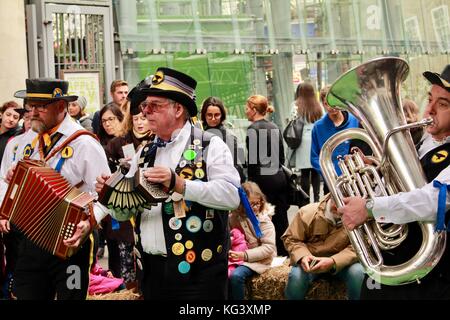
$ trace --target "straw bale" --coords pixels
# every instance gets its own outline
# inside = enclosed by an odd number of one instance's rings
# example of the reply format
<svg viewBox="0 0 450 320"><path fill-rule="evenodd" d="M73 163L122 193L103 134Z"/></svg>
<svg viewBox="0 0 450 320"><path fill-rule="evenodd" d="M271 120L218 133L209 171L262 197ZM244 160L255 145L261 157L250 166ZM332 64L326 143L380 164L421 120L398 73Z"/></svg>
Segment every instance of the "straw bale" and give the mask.
<svg viewBox="0 0 450 320"><path fill-rule="evenodd" d="M251 300L284 300L284 290L287 283L290 268L287 259L284 264L280 266L271 268L265 272L259 275L254 276L251 280L247 282L247 298Z"/></svg>
<svg viewBox="0 0 450 320"><path fill-rule="evenodd" d="M263 274L252 277L246 284L246 299L253 300L285 300L284 292L287 282L290 269L288 263L290 263L286 260L283 265L273 268L271 268ZM313 282L305 298L307 300L346 300L346 287L344 283L335 277L325 276Z"/></svg>
<svg viewBox="0 0 450 320"><path fill-rule="evenodd" d="M104 294L88 295L87 300L140 300L141 296L134 290L131 290L125 289L120 291Z"/></svg>

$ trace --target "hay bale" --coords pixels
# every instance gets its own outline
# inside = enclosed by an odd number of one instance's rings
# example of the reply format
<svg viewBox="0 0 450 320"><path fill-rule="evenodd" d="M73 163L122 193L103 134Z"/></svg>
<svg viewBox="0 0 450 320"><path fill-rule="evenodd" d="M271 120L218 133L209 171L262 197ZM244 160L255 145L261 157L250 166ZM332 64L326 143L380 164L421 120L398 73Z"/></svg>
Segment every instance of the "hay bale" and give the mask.
<svg viewBox="0 0 450 320"><path fill-rule="evenodd" d="M280 266L271 268L262 274L253 276L246 284L246 294L245 298L249 300L285 300L284 291L287 283L290 270L289 261L287 260ZM313 282L304 300L343 300L347 299L346 292L346 284L335 277L325 275L325 276Z"/></svg>
<svg viewBox="0 0 450 320"><path fill-rule="evenodd" d="M142 295L138 294L135 290L131 290L125 289L120 291L104 294L88 295L87 300L140 300Z"/></svg>
<svg viewBox="0 0 450 320"><path fill-rule="evenodd" d="M247 283L246 290L246 299L251 300L284 300L284 292L287 282L290 269L288 259L280 266L271 268L262 274L253 276Z"/></svg>

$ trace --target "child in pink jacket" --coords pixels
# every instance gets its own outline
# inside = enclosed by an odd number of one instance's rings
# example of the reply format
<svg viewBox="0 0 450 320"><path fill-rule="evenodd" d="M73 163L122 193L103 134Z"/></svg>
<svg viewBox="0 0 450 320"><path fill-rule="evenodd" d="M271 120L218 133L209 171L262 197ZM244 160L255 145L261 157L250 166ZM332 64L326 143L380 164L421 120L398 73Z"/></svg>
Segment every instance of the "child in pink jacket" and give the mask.
<svg viewBox="0 0 450 320"><path fill-rule="evenodd" d="M104 270L96 261L92 266L90 274L90 278L88 291L89 295L109 293L123 289L125 289L124 280L120 278L114 278L111 272L112 271Z"/></svg>
<svg viewBox="0 0 450 320"><path fill-rule="evenodd" d="M237 228L233 228L230 232L231 248L231 250L236 251L244 251L248 249L247 243L245 239L245 236L243 232ZM232 273L236 268L236 267L240 265L244 262L242 258L234 258L230 256L228 262L228 277L230 278Z"/></svg>

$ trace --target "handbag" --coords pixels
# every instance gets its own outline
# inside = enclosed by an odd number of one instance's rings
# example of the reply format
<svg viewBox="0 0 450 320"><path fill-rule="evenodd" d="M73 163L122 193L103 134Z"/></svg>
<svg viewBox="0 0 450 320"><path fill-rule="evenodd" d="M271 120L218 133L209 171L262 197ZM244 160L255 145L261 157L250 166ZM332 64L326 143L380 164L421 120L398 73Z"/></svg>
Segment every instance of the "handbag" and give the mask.
<svg viewBox="0 0 450 320"><path fill-rule="evenodd" d="M301 207L309 203L310 196L301 188L299 180L300 180L300 177L287 167L282 164L282 169L286 176L287 182L287 186L288 204L293 205L297 205L295 206Z"/></svg>
<svg viewBox="0 0 450 320"><path fill-rule="evenodd" d="M301 144L302 140L302 134L304 125L304 121L300 118L296 118L296 119L291 120L286 127L283 132L283 137L285 141L289 148L293 150L297 149Z"/></svg>

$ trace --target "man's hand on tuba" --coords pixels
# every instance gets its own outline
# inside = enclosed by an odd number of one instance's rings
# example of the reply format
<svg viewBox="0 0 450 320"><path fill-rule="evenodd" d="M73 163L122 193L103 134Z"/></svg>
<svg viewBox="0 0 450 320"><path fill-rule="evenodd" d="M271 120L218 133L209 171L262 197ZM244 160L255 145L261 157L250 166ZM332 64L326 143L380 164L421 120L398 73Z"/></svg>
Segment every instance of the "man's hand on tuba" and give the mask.
<svg viewBox="0 0 450 320"><path fill-rule="evenodd" d="M345 227L350 231L354 230L357 227L365 223L369 217L369 213L367 207L366 209L366 204L367 200L360 197L346 197L348 198L343 198L344 206L337 209L338 213L342 214L342 221Z"/></svg>

